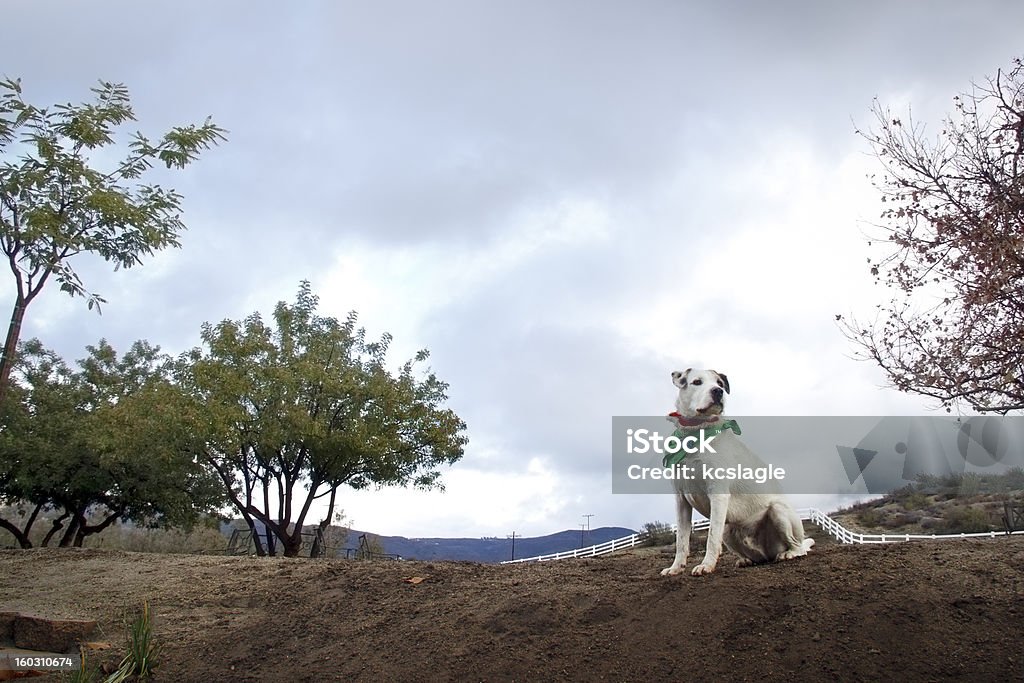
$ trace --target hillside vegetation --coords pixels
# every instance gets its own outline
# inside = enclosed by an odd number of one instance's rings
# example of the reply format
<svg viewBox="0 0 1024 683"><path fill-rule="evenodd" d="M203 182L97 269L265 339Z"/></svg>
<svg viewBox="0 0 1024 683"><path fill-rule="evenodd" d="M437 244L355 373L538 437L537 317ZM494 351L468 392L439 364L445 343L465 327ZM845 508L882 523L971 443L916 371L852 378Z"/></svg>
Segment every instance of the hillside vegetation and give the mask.
<svg viewBox="0 0 1024 683"><path fill-rule="evenodd" d="M832 514L835 519L852 530L870 533L954 534L1005 530L1006 505L1024 505L1024 472L1018 468L1002 475L953 474L941 477L923 477L914 484L897 490L880 498L860 503Z"/></svg>

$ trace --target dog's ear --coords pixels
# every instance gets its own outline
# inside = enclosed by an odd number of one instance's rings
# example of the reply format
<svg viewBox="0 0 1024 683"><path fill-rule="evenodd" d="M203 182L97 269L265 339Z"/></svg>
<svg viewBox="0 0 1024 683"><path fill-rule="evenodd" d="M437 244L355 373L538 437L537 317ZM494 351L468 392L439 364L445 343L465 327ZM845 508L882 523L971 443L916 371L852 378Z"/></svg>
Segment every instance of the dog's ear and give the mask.
<svg viewBox="0 0 1024 683"><path fill-rule="evenodd" d="M677 386L681 388L686 388L688 384L687 376L691 372L692 368L688 368L684 371L673 371L672 374L673 381L674 383L678 382Z"/></svg>
<svg viewBox="0 0 1024 683"><path fill-rule="evenodd" d="M722 373L715 371L715 374L719 377L722 382L724 391L728 394L730 391L730 386L729 381L726 375Z"/></svg>

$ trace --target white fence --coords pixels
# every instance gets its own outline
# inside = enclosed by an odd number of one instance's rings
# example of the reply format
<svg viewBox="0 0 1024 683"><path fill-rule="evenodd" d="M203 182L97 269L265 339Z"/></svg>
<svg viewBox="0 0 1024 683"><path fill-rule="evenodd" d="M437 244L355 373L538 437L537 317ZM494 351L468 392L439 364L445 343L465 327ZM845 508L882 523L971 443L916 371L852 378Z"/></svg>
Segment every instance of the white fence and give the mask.
<svg viewBox="0 0 1024 683"><path fill-rule="evenodd" d="M501 562L501 564L507 564L538 561L545 561L602 555L616 551L634 547L643 543L647 537L643 534L634 534L588 547L526 558L520 558ZM708 519L696 520L692 523L693 530L697 531L707 529L709 525ZM675 524L671 530L675 533Z"/></svg>
<svg viewBox="0 0 1024 683"><path fill-rule="evenodd" d="M815 507L797 510L801 519L812 521L843 544L870 544L924 540L941 540L971 538L994 538L1010 535L1004 531L997 531L938 535L934 534L864 534L851 531ZM589 547L532 557L515 559L502 562L506 564L596 556L634 547L643 543L645 539L645 534L631 534L631 535ZM695 531L707 530L709 524L709 519L694 520L691 527ZM1024 534L1024 531L1013 531L1012 534ZM671 529L675 532L675 524Z"/></svg>
<svg viewBox="0 0 1024 683"><path fill-rule="evenodd" d="M819 526L842 543L847 544L871 544L897 542L916 540L941 540L971 538L994 538L1009 535L1024 534L1024 531L994 531L975 533L943 534L902 534L898 533L880 534L868 534L852 532L830 517L816 508L800 509L801 519L807 519Z"/></svg>

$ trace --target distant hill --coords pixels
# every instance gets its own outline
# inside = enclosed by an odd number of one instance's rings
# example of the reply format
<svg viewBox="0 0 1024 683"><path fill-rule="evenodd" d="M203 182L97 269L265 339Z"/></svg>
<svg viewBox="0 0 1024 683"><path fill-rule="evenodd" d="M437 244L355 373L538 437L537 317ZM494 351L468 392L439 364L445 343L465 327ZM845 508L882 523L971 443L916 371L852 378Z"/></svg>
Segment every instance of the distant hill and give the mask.
<svg viewBox="0 0 1024 683"><path fill-rule="evenodd" d="M398 536L377 536L386 553L399 555L406 559L431 560L460 560L482 562L497 562L512 559L512 538L409 538ZM567 530L540 537L515 537L515 558L523 558L581 548L581 531ZM632 534L633 530L620 527L602 527L583 533L583 545L590 546ZM345 548L358 548L360 531L350 530Z"/></svg>
<svg viewBox="0 0 1024 683"><path fill-rule="evenodd" d="M359 548L359 537L364 533L380 542L385 553L401 556L403 559L432 560L454 560L492 563L512 559L512 539L503 537L473 538L409 538L401 536L383 536L354 529L350 529L345 543L337 552L342 557L347 551ZM515 558L523 558L575 549L582 545L591 546L635 533L632 529L620 527L601 527L583 533L579 530L568 530L538 537L515 537ZM230 536L232 526L243 527L241 519L222 525L221 530L225 535Z"/></svg>

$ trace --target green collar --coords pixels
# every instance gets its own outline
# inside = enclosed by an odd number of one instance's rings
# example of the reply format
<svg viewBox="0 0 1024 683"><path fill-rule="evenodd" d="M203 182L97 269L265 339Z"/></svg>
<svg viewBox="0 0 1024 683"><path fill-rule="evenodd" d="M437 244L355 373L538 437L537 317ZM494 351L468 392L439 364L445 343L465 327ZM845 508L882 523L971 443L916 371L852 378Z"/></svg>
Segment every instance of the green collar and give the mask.
<svg viewBox="0 0 1024 683"><path fill-rule="evenodd" d="M731 419L704 426L682 427L677 429L673 432L673 436L682 439L688 436L699 436L702 431L705 439L710 439L725 431L730 429L737 435L741 435L741 430L736 420ZM674 452L666 453L663 459L663 467L670 467L682 462L687 454L686 451L681 448Z"/></svg>

